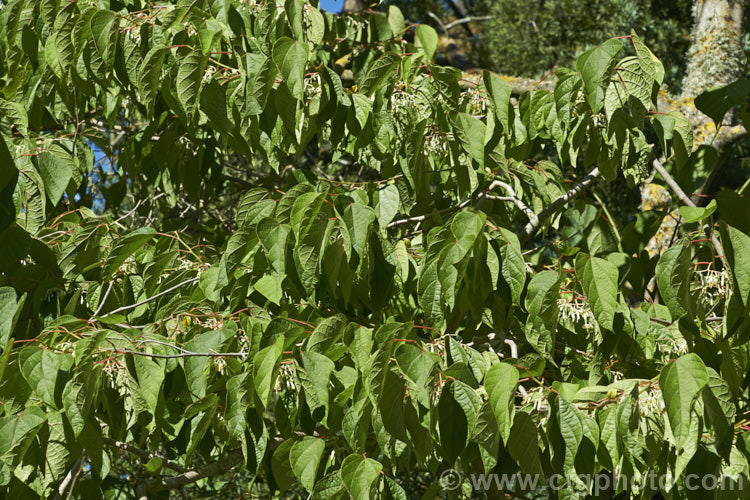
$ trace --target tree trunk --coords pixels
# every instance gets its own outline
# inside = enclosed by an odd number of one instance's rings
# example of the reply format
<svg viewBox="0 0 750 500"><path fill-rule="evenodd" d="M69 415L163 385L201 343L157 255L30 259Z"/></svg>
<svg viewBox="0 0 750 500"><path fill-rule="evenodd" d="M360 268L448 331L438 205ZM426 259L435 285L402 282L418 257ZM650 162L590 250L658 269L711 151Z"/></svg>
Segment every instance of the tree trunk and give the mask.
<svg viewBox="0 0 750 500"><path fill-rule="evenodd" d="M687 53L688 63L687 72L683 82L683 97L694 97L712 87L732 83L740 77L741 68L742 47L741 43L743 31L742 22L745 0L695 0L693 8L694 24L691 35L691 45Z"/></svg>

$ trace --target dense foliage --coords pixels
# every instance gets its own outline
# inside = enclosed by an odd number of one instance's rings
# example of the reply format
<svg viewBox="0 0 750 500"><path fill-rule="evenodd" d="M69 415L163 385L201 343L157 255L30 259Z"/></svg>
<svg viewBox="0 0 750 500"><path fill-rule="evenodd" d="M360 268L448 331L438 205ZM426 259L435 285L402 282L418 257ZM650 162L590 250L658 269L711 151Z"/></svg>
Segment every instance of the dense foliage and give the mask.
<svg viewBox="0 0 750 500"><path fill-rule="evenodd" d="M507 81L486 71L479 85L462 82L459 70L433 65L438 34L423 24L410 33L399 10L335 17L302 0L247 2L196 0L151 5L137 0L64 3L53 0L12 0L0 12L0 389L0 489L5 497L167 497L172 489L220 498L235 493L311 492L314 498L407 498L402 486L408 477L434 478L429 494L472 495L471 473L523 473L554 479L545 494L576 498L586 492L579 474L670 475L676 483L627 481L611 488L647 498L657 489L674 497L707 495L686 489L683 479L693 473L749 479L748 374L750 366L750 205L738 192L726 190L704 208L685 199L711 147L693 151L692 129L684 116L656 109L665 69L635 32L584 51L569 69L556 69L554 91L536 90L513 98ZM652 161L673 195L668 208L679 207L680 229L662 254L645 250L665 212L645 209L626 225L614 218L602 198L614 181L636 186L652 175ZM695 102L717 123L750 92L744 82L703 94ZM352 82L342 81L336 62L351 52ZM436 479L451 468L464 478L458 489Z"/></svg>
<svg viewBox="0 0 750 500"><path fill-rule="evenodd" d="M511 0L487 1L486 12L493 18L480 25L480 35L484 53L484 66L506 74L541 77L552 68L570 64L580 52L608 38L626 33L633 27L645 39L649 41L649 46L665 65L665 82L677 89L684 73L685 57L689 44L692 20L691 9L693 2L689 0L588 0L536 0L518 3Z"/></svg>

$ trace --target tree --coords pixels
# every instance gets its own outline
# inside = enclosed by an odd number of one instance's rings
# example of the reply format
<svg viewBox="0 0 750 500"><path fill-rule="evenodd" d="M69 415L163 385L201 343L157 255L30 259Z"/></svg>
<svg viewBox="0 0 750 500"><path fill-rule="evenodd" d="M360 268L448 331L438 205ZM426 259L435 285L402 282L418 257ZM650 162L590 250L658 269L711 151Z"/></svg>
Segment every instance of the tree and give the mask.
<svg viewBox="0 0 750 500"><path fill-rule="evenodd" d="M430 493L458 497L486 488L488 497L529 490L573 498L587 493L693 496L691 475L750 482L748 413L750 230L746 188L724 190L703 207L689 197L745 129L739 122L750 88L743 80L703 92L693 100L676 101L663 92L665 69L636 32L604 41L533 89L485 70L477 82L466 81L459 70L434 64L439 35L425 24L408 29L399 8L340 16L320 12L316 2L182 2L160 5L126 1L106 5L15 0L0 10L0 232L0 449L0 489L7 497L130 497L274 495L302 491L316 498L405 497L405 480L421 473ZM603 197L614 181L636 186L656 174L670 190L666 210L645 210L623 225ZM664 215L674 207L678 226L661 254L646 251ZM481 474L529 474L541 483L477 483ZM345 87L335 62L350 53L353 82ZM717 9L698 10L695 40L701 40L702 18ZM688 64L688 78L706 65ZM656 472L662 481L642 480Z"/></svg>

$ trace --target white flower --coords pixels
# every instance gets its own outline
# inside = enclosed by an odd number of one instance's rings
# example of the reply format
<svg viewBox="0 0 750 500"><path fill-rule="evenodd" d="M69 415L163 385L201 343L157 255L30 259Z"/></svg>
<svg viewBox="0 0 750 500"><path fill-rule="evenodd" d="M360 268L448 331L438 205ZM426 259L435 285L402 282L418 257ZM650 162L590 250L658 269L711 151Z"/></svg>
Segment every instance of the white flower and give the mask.
<svg viewBox="0 0 750 500"><path fill-rule="evenodd" d="M296 373L293 362L288 364L282 364L274 386L274 391L278 392L282 390L288 390L292 391L297 390L296 377Z"/></svg>
<svg viewBox="0 0 750 500"><path fill-rule="evenodd" d="M222 357L214 357L213 361L216 369L221 375L225 375L226 364L226 360Z"/></svg>
<svg viewBox="0 0 750 500"><path fill-rule="evenodd" d="M544 393L544 388L540 386L528 390L522 401L522 406L532 405L535 411L540 411L544 407L546 403L546 399Z"/></svg>
<svg viewBox="0 0 750 500"><path fill-rule="evenodd" d="M557 300L560 311L560 314L563 321L567 320L574 323L583 322L583 327L587 332L594 328L595 324L595 318L588 303L583 301L571 300L561 298Z"/></svg>
<svg viewBox="0 0 750 500"><path fill-rule="evenodd" d="M304 89L306 98L310 99L316 95L320 94L322 90L321 85L321 79L319 74L315 73L305 77L304 82Z"/></svg>
<svg viewBox="0 0 750 500"><path fill-rule="evenodd" d="M655 385L651 385L648 390L642 392L639 396L639 408L642 415L645 416L652 414L660 414L665 408L663 398L660 389Z"/></svg>

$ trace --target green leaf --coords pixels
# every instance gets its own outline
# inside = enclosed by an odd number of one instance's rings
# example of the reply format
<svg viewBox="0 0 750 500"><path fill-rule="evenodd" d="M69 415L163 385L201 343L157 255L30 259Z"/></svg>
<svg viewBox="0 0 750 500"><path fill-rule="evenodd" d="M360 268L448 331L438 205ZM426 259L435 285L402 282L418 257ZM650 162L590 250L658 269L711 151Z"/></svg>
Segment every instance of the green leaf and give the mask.
<svg viewBox="0 0 750 500"><path fill-rule="evenodd" d="M321 43L325 35L325 20L321 11L310 4L305 3L304 8L307 9L308 19L310 26L306 32L307 38L310 42L317 45Z"/></svg>
<svg viewBox="0 0 750 500"><path fill-rule="evenodd" d="M651 51L641 40L637 35L635 30L631 30L631 39L641 68L648 76L650 80L660 86L663 82L665 72L664 67L657 57Z"/></svg>
<svg viewBox="0 0 750 500"><path fill-rule="evenodd" d="M717 208L716 200L711 200L709 204L705 207L697 207L683 206L679 207L680 214L683 218L685 223L689 223L698 222L711 216Z"/></svg>
<svg viewBox="0 0 750 500"><path fill-rule="evenodd" d="M750 80L742 79L725 86L715 87L704 92L695 98L695 105L698 109L709 117L718 125L723 121L724 117L729 110L737 105L744 104L750 92Z"/></svg>
<svg viewBox="0 0 750 500"><path fill-rule="evenodd" d="M530 474L538 474L543 477L544 476L540 462L539 451L539 446L537 434L537 428L532 418L528 413L522 412L518 412L513 420L513 426L507 442L507 448L511 456L516 462L523 472Z"/></svg>
<svg viewBox="0 0 750 500"><path fill-rule="evenodd" d="M284 336L280 335L274 344L266 347L258 352L253 359L253 381L255 385L257 396L262 404L267 408L276 379L279 365L284 343Z"/></svg>
<svg viewBox="0 0 750 500"><path fill-rule="evenodd" d="M302 101L305 95L304 84L304 78L305 70L308 59L308 50L307 45L295 40L283 37L277 40L273 47L273 59L278 69L283 76L291 93L297 100Z"/></svg>
<svg viewBox="0 0 750 500"><path fill-rule="evenodd" d="M20 312L26 298L25 293L18 301L15 289L8 287L0 287L0 346L6 346L8 340L12 335Z"/></svg>
<svg viewBox="0 0 750 500"><path fill-rule="evenodd" d="M577 257L575 263L576 273L583 286L583 289L593 313L600 326L612 331L617 302L618 280L618 270L615 265L606 260L580 253Z"/></svg>
<svg viewBox="0 0 750 500"><path fill-rule="evenodd" d="M388 371L386 374L382 392L378 402L378 408L380 412L384 427L391 435L404 442L408 442L404 417L404 403L406 391L406 385L404 380L392 371Z"/></svg>
<svg viewBox="0 0 750 500"><path fill-rule="evenodd" d="M708 374L702 360L694 353L689 353L668 364L663 368L659 377L659 386L663 396L669 422L679 452L686 444L686 440L690 437L691 414L693 405L699 393L708 382Z"/></svg>
<svg viewBox="0 0 750 500"><path fill-rule="evenodd" d="M468 442L470 426L468 416L457 399L454 390L455 385L461 382L455 381L449 381L443 386L438 403L438 427L440 431L440 445L443 455L450 463L454 463L455 461L465 448ZM459 394L464 394L463 391Z"/></svg>
<svg viewBox="0 0 750 500"><path fill-rule="evenodd" d="M353 498L360 500L368 500L371 495L371 491L374 485L379 478L383 466L377 461L358 454L351 454L345 458L341 465L341 478L347 490Z"/></svg>
<svg viewBox="0 0 750 500"><path fill-rule="evenodd" d="M499 76L484 69L483 74L483 81L490 99L491 106L498 120L503 125L503 130L509 132L510 128L511 104L510 105L511 89L510 84Z"/></svg>
<svg viewBox="0 0 750 500"><path fill-rule="evenodd" d="M529 283L525 303L529 315L526 325L526 338L541 355L549 356L554 348L555 334L557 328L558 306L558 293L561 283L561 278L556 271L547 270L534 275Z"/></svg>
<svg viewBox="0 0 750 500"><path fill-rule="evenodd" d="M140 101L146 108L148 118L153 117L154 105L160 85L161 74L163 65L167 52L165 48L160 46L156 46L151 48L144 57L138 71L138 88L140 95Z"/></svg>
<svg viewBox="0 0 750 500"><path fill-rule="evenodd" d="M419 24L416 28L417 46L422 48L425 54L428 63L433 61L438 45L438 36L436 31L431 26L423 24Z"/></svg>
<svg viewBox="0 0 750 500"><path fill-rule="evenodd" d="M746 311L750 311L750 236L731 226L726 225L722 225L723 244L727 262L731 272L734 292L738 294L741 301L744 306Z"/></svg>
<svg viewBox="0 0 750 500"><path fill-rule="evenodd" d="M182 59L177 74L176 83L175 81L177 98L187 114L187 119L190 120L194 114L198 101L199 92L208 59L208 57L203 55L200 50L194 50Z"/></svg>
<svg viewBox="0 0 750 500"><path fill-rule="evenodd" d="M456 120L456 125L455 129L459 139L470 157L478 163L480 168L484 168L484 163L485 149L484 142L486 126L482 121L466 113L458 113ZM471 185L471 192L477 188L476 177Z"/></svg>
<svg viewBox="0 0 750 500"><path fill-rule="evenodd" d="M310 436L305 436L302 440L294 444L291 449L289 454L289 458L293 472L300 481L303 487L309 492L313 491L317 474L318 468L321 463L321 459L325 450L325 443L323 439L317 438Z"/></svg>
<svg viewBox="0 0 750 500"><path fill-rule="evenodd" d="M111 250L104 264L103 273L106 277L115 273L122 264L141 247L151 240L156 232L153 228L147 227L137 229L126 234L115 240Z"/></svg>
<svg viewBox="0 0 750 500"><path fill-rule="evenodd" d="M26 109L21 103L10 101L0 98L0 118L6 119L24 136L28 136L28 118ZM0 181L0 188L4 187Z"/></svg>
<svg viewBox="0 0 750 500"><path fill-rule="evenodd" d="M665 251L660 258L655 269L657 284L661 295L672 316L672 320L676 320L686 315L691 309L689 292L691 271L690 266L690 249L684 241Z"/></svg>
<svg viewBox="0 0 750 500"><path fill-rule="evenodd" d="M400 197L398 189L395 185L387 184L385 187L376 191L374 199L376 204L375 208L376 214L380 228L386 228L391 221L393 220L398 212L400 204Z"/></svg>
<svg viewBox="0 0 750 500"><path fill-rule="evenodd" d="M45 191L49 200L52 205L57 205L66 189L73 175L73 172L70 163L57 154L50 152L43 152L37 155L37 159L39 168L39 173L44 183Z"/></svg>
<svg viewBox="0 0 750 500"><path fill-rule="evenodd" d="M152 458L142 467L148 472L152 474L159 472L162 468L163 464L163 458L156 456Z"/></svg>
<svg viewBox="0 0 750 500"><path fill-rule="evenodd" d="M379 90L388 90L387 86L395 75L399 67L401 60L401 56L393 52L387 52L372 63L367 72L359 87L361 93L371 96Z"/></svg>
<svg viewBox="0 0 750 500"><path fill-rule="evenodd" d="M393 34L399 36L406 29L405 24L405 20L404 16L402 12L397 6L393 5L389 5L388 10L388 23Z"/></svg>
<svg viewBox="0 0 750 500"><path fill-rule="evenodd" d="M613 69L616 57L622 49L622 41L611 39L598 46L590 49L579 56L576 62L576 70L580 72L584 83L584 89L586 98L593 112L598 113L603 105L604 101L605 90L609 83L609 77Z"/></svg>
<svg viewBox="0 0 750 500"><path fill-rule="evenodd" d="M111 72L114 64L115 54L119 29L119 19L117 15L111 11L99 10L92 15L90 22L90 27L95 50L103 63L103 73L97 76L101 77Z"/></svg>
<svg viewBox="0 0 750 500"><path fill-rule="evenodd" d="M526 280L526 265L521 250L520 243L516 235L504 228L500 228L500 232L503 238L499 240L500 249L500 253L502 260L501 274L511 290L512 299L514 305L519 306Z"/></svg>
<svg viewBox="0 0 750 500"><path fill-rule="evenodd" d="M584 424L583 419L585 418L575 406L561 396L557 396L556 401L558 405L557 412L557 424L559 427L559 432L565 446L562 450L554 449L555 456L562 452L563 456L563 474L567 476L575 471L575 458L584 435Z"/></svg>
<svg viewBox="0 0 750 500"><path fill-rule="evenodd" d="M499 430L504 442L508 444L511 431L514 411L515 394L518 383L519 374L517 369L509 364L505 363L495 363L486 374L484 383L493 412L497 420Z"/></svg>

